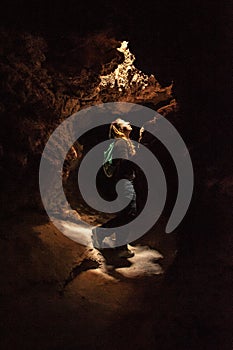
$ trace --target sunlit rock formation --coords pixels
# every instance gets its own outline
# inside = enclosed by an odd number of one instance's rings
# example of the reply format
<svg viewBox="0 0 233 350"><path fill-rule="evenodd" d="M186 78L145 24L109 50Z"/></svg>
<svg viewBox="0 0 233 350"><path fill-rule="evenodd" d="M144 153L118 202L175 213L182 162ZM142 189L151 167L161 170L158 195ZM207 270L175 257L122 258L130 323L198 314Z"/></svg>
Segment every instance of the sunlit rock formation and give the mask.
<svg viewBox="0 0 233 350"><path fill-rule="evenodd" d="M156 109L160 108L161 112L174 112L177 106L172 94L172 84L167 87L162 87L153 75L148 76L134 66L135 58L129 49L126 41L120 42L104 33L96 34L82 39L70 36L55 44L42 37L26 33L12 33L2 30L0 34L2 59L0 64L1 80L0 94L1 98L0 108L2 116L2 135L1 154L3 178L10 191L7 195L8 200L3 200L2 216L20 207L41 207L38 185L38 169L40 157L46 142L52 132L61 121L83 108L105 102L120 101L138 103L150 103ZM80 148L76 146L76 152L70 151L65 166L64 177L67 177L72 161L80 157ZM58 155L65 139L58 141ZM17 190L17 198L14 196Z"/></svg>
<svg viewBox="0 0 233 350"><path fill-rule="evenodd" d="M124 61L118 65L116 69L109 74L100 76L101 80L99 87L100 91L105 88L111 95L113 91L118 91L119 96L117 100L137 103L138 102L147 102L149 101L155 105L162 101L166 101L171 99L172 93L172 83L169 87L162 88L159 83L156 79L153 74L149 76L145 74L134 66L135 57L130 51L128 47L128 42L124 41L121 44L120 48L116 49L124 54Z"/></svg>

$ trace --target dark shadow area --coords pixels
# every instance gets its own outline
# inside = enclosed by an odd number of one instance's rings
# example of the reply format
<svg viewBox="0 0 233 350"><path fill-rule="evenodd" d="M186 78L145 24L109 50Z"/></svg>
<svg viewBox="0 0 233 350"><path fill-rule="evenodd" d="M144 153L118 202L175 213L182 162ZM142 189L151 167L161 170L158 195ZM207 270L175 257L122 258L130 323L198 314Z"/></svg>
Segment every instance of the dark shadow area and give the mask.
<svg viewBox="0 0 233 350"><path fill-rule="evenodd" d="M1 296L2 304L0 321L4 336L1 340L1 348L9 350L33 349L38 350L158 349L163 350L231 350L233 329L232 301L232 209L233 205L232 154L233 131L232 126L232 4L228 1L190 1L108 2L103 0L95 3L71 1L59 2L19 0L13 1L3 0L0 5L1 39L1 94L0 109L2 120L0 153L1 159L0 169L3 175L1 248L2 284ZM174 233L165 237L164 229L175 200L177 191L177 178L175 166L167 151L157 141L152 145L166 171L170 197L161 219L147 234L134 244L148 245L166 257L157 264L166 272L144 278L123 278L115 268L132 268L130 260L117 260L107 250L102 254L109 268L109 274L103 273L96 262L102 257L94 249L82 247L65 237L49 222L42 205L38 187L38 168L43 147L50 134L61 121L61 110L63 119L72 114L74 105L82 108L90 103L88 92L99 83L99 74L102 64L116 57L115 65L122 60L122 55L115 56L118 41L128 40L130 49L136 56L135 66L147 74L154 74L163 87L173 82L173 93L179 105L179 112L170 115L170 121L180 133L189 150L194 168L195 184L192 201L186 215ZM98 49L88 51L91 35L103 32L114 41L110 52ZM95 223L109 218L80 205L83 214ZM78 167L70 175L68 191L76 191L75 184ZM36 37L24 39L19 35L24 31ZM86 260L87 264L81 265L87 253L97 260ZM71 206L76 206L75 198L68 195ZM63 293L58 294L65 282L69 280ZM75 82L77 72L83 76ZM64 55L65 50L72 56Z"/></svg>

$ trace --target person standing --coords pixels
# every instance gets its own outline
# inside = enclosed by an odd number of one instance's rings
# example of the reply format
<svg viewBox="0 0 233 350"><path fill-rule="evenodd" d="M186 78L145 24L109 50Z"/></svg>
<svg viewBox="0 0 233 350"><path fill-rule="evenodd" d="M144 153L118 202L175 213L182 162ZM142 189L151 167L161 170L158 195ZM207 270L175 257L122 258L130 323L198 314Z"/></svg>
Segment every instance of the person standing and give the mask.
<svg viewBox="0 0 233 350"><path fill-rule="evenodd" d="M109 138L114 138L113 157L117 157L117 159L113 159L114 174L113 175L115 183L122 179L123 189L123 196L126 198L131 198L131 200L127 207L117 213L115 217L98 227L95 227L92 231L92 239L94 247L101 250L104 238L111 235L112 231L102 233L100 228L110 228L124 225L132 220L137 215L136 192L134 187L135 171L133 164L130 160L132 160L136 153L135 148L130 138L130 134L132 130L130 123L120 118L118 118L111 123L109 131ZM119 257L128 258L135 256L133 252L129 250L127 244L119 246L119 238L116 231L116 247L112 249L117 253Z"/></svg>

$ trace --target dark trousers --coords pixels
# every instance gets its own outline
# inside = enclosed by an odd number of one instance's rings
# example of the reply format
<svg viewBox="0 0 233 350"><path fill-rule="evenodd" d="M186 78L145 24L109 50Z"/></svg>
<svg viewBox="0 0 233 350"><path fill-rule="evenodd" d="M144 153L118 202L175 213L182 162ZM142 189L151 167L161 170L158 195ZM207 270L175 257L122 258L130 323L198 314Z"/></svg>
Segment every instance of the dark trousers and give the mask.
<svg viewBox="0 0 233 350"><path fill-rule="evenodd" d="M97 231L98 239L101 243L104 239L104 238L110 236L113 232L114 231L110 229L112 228L125 225L131 221L132 221L135 216L136 218L137 213L136 196L135 188L134 187L133 180L128 180L124 182L123 187L123 193L124 197L129 198L133 197L127 207L117 213L116 216L100 226L100 228L109 228L109 231L104 233L102 232L98 232L98 228L97 226ZM116 246L119 246L118 241L117 232L116 233ZM128 246L126 245L122 246L121 247L121 248L125 248ZM127 241L127 236L126 239Z"/></svg>

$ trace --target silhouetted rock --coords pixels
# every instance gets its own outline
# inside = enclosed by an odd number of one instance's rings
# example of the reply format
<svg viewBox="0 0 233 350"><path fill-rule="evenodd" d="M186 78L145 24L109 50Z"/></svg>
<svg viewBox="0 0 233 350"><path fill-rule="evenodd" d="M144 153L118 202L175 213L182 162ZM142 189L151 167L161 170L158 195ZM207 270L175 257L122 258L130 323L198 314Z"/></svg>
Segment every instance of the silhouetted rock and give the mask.
<svg viewBox="0 0 233 350"><path fill-rule="evenodd" d="M1 66L0 64L1 84L0 90L1 100L2 125L1 132L2 139L1 152L2 168L5 185L11 192L6 194L2 193L4 206L1 215L13 212L18 208L41 208L37 178L40 156L51 133L64 119L83 108L105 102L120 101L138 103L150 102L154 107L158 104L164 103L167 111L171 108L169 104L172 99L172 84L168 87L161 87L154 75L148 76L134 66L135 57L129 50L126 42L122 43L105 33L94 34L81 38L72 34L68 35L58 42L48 41L40 35L31 34L26 32L7 31L2 29L0 33ZM63 140L58 140L58 151L65 139L65 134ZM66 177L69 170L69 162L66 161ZM77 158L74 154L73 161ZM116 84L111 83L116 80ZM6 196L9 200L5 200Z"/></svg>

